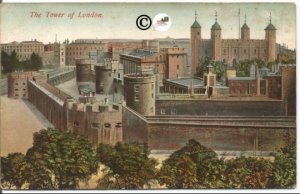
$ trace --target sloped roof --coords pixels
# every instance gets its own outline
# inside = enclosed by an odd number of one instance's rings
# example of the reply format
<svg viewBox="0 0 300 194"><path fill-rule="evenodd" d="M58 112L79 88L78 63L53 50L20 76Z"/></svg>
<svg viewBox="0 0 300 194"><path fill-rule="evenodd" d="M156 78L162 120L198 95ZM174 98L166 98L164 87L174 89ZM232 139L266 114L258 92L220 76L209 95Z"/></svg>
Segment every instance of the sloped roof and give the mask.
<svg viewBox="0 0 300 194"><path fill-rule="evenodd" d="M192 28L201 28L200 24L196 21L198 20L195 20L191 27Z"/></svg>
<svg viewBox="0 0 300 194"><path fill-rule="evenodd" d="M221 30L221 29L220 25L216 22L215 23L212 27L211 30Z"/></svg>
<svg viewBox="0 0 300 194"><path fill-rule="evenodd" d="M277 30L273 24L272 23L268 23L270 24L264 29L267 30Z"/></svg>

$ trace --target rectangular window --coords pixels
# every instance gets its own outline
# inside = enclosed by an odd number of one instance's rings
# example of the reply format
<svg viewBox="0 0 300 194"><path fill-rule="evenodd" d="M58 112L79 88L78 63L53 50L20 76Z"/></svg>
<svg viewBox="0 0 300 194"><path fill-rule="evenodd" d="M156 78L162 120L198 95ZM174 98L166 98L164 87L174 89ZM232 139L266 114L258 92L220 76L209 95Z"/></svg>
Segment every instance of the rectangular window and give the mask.
<svg viewBox="0 0 300 194"><path fill-rule="evenodd" d="M171 109L171 114L174 115L176 114L176 109L174 108Z"/></svg>
<svg viewBox="0 0 300 194"><path fill-rule="evenodd" d="M161 108L161 111L160 111L162 115L165 114L166 114L165 111L165 109L163 108Z"/></svg>
<svg viewBox="0 0 300 194"><path fill-rule="evenodd" d="M226 54L226 49L225 50L224 48L223 53Z"/></svg>
<svg viewBox="0 0 300 194"><path fill-rule="evenodd" d="M152 98L154 98L154 94L152 92Z"/></svg>
<svg viewBox="0 0 300 194"><path fill-rule="evenodd" d="M256 54L256 49L254 49L254 54Z"/></svg>
<svg viewBox="0 0 300 194"><path fill-rule="evenodd" d="M139 91L139 85L135 85L135 93L138 93Z"/></svg>
<svg viewBox="0 0 300 194"><path fill-rule="evenodd" d="M139 94L135 94L135 101L139 101Z"/></svg>
<svg viewBox="0 0 300 194"><path fill-rule="evenodd" d="M179 70L179 65L177 65L177 70Z"/></svg>

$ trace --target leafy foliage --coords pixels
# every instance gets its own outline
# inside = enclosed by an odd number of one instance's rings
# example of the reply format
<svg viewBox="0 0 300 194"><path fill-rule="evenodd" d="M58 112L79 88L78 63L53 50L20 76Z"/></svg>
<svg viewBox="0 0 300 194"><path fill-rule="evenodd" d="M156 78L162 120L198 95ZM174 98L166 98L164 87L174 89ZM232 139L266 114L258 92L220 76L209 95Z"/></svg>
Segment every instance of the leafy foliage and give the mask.
<svg viewBox="0 0 300 194"><path fill-rule="evenodd" d="M277 188L293 188L296 184L296 143L293 139L292 141L288 143L285 147L281 148L277 154L273 154L275 158L274 163L273 180L272 187Z"/></svg>
<svg viewBox="0 0 300 194"><path fill-rule="evenodd" d="M17 189L21 189L22 185L25 183L25 176L24 171L25 173L26 164L24 156L22 153L11 153L6 157L1 157L1 174L0 172L2 186L3 188L7 188L9 189L13 187Z"/></svg>
<svg viewBox="0 0 300 194"><path fill-rule="evenodd" d="M58 130L48 128L47 130L42 130L39 132L34 134L34 138L33 147L28 150L26 155L26 159L29 165L27 169L28 175L29 189L75 189L78 185L79 181L87 180L92 174L97 172L98 167L98 163L95 151L87 140L82 138L78 138L70 134L58 131Z"/></svg>
<svg viewBox="0 0 300 194"><path fill-rule="evenodd" d="M23 61L19 61L16 53L14 49L10 55L3 51L1 51L1 63L3 68L2 71L4 73L10 73L15 71L30 70L36 71L40 69L42 66L42 59L38 54L34 53L32 53L30 59Z"/></svg>
<svg viewBox="0 0 300 194"><path fill-rule="evenodd" d="M225 171L224 171L227 177L227 187L230 188L254 189L261 189L268 188L270 181L272 178L272 174L273 166L271 161L262 158L246 157L242 157L238 158L232 159L226 162L227 163L227 167Z"/></svg>
<svg viewBox="0 0 300 194"><path fill-rule="evenodd" d="M201 187L198 178L199 164L207 160L211 160L212 159L217 158L217 154L212 150L202 145L198 142L192 139L187 143L187 145L171 154L169 158L163 162L162 166L158 175L158 179L161 185L165 184L169 188L176 188L180 189L193 188L197 188Z"/></svg>
<svg viewBox="0 0 300 194"><path fill-rule="evenodd" d="M265 64L262 60L258 59L254 59L250 60L243 60L238 62L238 63L232 65L235 67L237 76L240 77L246 77L250 76L250 68L252 64L258 67L259 68L263 67Z"/></svg>
<svg viewBox="0 0 300 194"><path fill-rule="evenodd" d="M98 155L100 162L106 166L104 178L100 179L98 187L108 189L142 189L143 187L151 182L151 180L155 179L157 169L154 167L158 164L156 160L149 157L150 152L147 146L136 143L117 143L114 147L104 144L100 144L97 150Z"/></svg>

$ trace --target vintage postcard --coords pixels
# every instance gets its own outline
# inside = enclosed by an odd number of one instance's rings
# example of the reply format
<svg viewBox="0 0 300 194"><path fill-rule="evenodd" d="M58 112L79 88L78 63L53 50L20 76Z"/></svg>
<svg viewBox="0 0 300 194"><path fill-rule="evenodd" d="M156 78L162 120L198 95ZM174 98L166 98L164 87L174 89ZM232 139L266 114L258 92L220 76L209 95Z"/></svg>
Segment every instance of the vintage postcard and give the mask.
<svg viewBox="0 0 300 194"><path fill-rule="evenodd" d="M296 179L296 10L297 6L294 2L276 3L265 2L249 3L168 2L160 3L97 3L0 3L1 73L1 165L0 169L1 187L2 191L39 190L99 190L103 192L114 190L157 190L182 189L199 192L208 189L284 189L283 192L295 191L298 185Z"/></svg>

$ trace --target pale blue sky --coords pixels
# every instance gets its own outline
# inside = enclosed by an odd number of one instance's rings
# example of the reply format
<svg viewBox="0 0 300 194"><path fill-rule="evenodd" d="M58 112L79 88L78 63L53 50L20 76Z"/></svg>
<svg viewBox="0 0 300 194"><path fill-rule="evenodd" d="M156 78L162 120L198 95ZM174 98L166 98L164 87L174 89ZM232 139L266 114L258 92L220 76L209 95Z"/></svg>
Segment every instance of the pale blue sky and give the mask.
<svg viewBox="0 0 300 194"><path fill-rule="evenodd" d="M202 27L202 38L210 38L210 29L214 22L214 12L218 11L218 21L222 28L222 38L237 38L239 33L238 24L238 10L240 7L241 13L241 27L244 22L244 15L247 14L247 23L251 30L250 35L252 39L264 39L265 34L263 29L269 24L269 13L272 12L272 22L277 29L277 43L287 43L290 48L295 48L296 42L296 8L294 4L290 3L243 3L237 4L189 3L122 3L124 4L116 3L78 3L76 4L57 3L53 4L2 4L1 11L1 43L7 43L15 40L17 41L37 39L45 43L54 41L57 33L58 41L62 41L67 38L71 40L79 38L96 38L100 39L111 38L127 38L142 39L161 38L169 36L175 38L190 38L190 27L194 20L194 12L198 11L198 21ZM135 22L137 17L142 14L147 14L152 18L159 13L166 13L172 18L172 24L169 30L165 32L160 32L156 31L152 28L146 31L142 31L137 28ZM45 17L47 11L54 12L62 12L66 14L75 12L77 16L78 12L98 12L103 14L103 18L92 18L86 19L74 18L71 20L67 17L54 19ZM30 18L30 11L36 11L42 13L42 18Z"/></svg>

